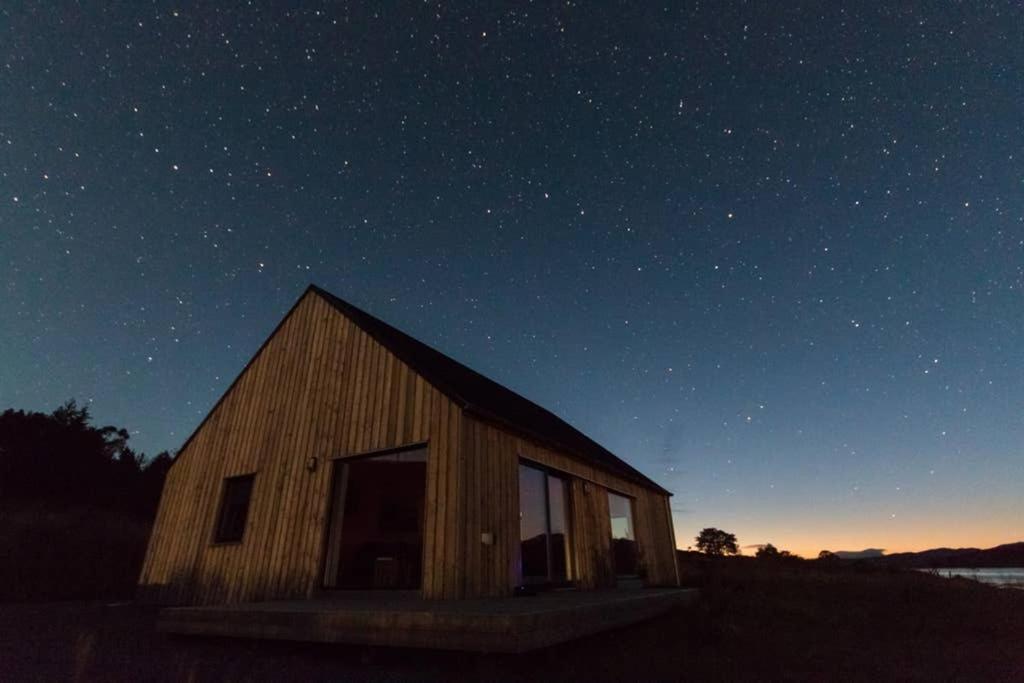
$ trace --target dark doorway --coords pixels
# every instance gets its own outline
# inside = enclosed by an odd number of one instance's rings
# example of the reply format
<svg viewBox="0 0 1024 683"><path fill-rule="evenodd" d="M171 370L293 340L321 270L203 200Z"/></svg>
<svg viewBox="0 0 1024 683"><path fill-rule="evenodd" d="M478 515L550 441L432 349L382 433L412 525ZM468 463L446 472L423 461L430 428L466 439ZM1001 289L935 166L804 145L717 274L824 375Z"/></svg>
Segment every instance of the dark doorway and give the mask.
<svg viewBox="0 0 1024 683"><path fill-rule="evenodd" d="M426 448L403 451L336 462L333 489L332 517L325 574L325 586L349 589L415 589L421 586L426 472Z"/></svg>
<svg viewBox="0 0 1024 683"><path fill-rule="evenodd" d="M567 483L565 479L535 467L520 463L519 474L520 529L521 540L520 553L520 577L523 584L566 583L571 578Z"/></svg>

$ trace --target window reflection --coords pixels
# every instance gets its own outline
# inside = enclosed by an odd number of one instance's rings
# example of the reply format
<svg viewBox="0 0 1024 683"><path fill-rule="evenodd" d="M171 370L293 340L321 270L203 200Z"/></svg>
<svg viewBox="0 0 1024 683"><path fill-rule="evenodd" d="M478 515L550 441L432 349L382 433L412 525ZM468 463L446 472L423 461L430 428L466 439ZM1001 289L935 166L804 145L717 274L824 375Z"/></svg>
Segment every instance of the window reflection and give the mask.
<svg viewBox="0 0 1024 683"><path fill-rule="evenodd" d="M632 499L609 491L608 495L612 542L612 549L615 571L617 576L629 576L636 575L638 570L638 552L634 529L632 503Z"/></svg>
<svg viewBox="0 0 1024 683"><path fill-rule="evenodd" d="M537 468L521 464L519 468L521 561L520 574L524 583L556 583L568 581L571 573L567 483L564 479Z"/></svg>
<svg viewBox="0 0 1024 683"><path fill-rule="evenodd" d="M521 549L521 570L524 580L547 580L547 523L545 485L545 472L526 466L520 466L519 474L520 492L520 527Z"/></svg>
<svg viewBox="0 0 1024 683"><path fill-rule="evenodd" d="M548 494L550 545L550 577L552 581L567 581L569 577L569 544L567 499L566 488L567 484L564 479L548 475L547 479L548 487Z"/></svg>

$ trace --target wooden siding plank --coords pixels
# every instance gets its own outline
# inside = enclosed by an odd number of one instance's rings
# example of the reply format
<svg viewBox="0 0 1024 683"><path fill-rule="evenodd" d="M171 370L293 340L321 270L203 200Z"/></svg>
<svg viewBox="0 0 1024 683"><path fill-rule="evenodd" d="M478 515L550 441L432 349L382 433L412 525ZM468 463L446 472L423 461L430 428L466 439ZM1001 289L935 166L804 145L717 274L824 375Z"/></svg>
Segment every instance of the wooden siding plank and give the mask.
<svg viewBox="0 0 1024 683"><path fill-rule="evenodd" d="M310 569L305 566L306 560L305 548L308 537L316 531L316 512L312 506L320 497L322 467L318 447L318 434L322 424L329 419L330 404L326 392L332 381L333 323L337 318L323 301L324 305L321 321L322 329L318 353L313 363L315 370L314 381L310 389L310 398L307 410L311 418L307 427L304 450L305 454L302 466L306 469L298 496L298 505L292 530L293 540L288 563L291 595L302 596L307 593ZM311 459L314 464L312 470L307 466Z"/></svg>
<svg viewBox="0 0 1024 683"><path fill-rule="evenodd" d="M464 452L461 448L461 439L460 426L461 410L445 400L445 413L448 421L449 439L448 457L451 464L448 486L448 499L455 502L448 508L445 527L445 536L449 543L446 549L446 558L445 595L450 598L463 597L462 584L462 574L464 570L463 555L464 541L459 529L461 522L465 518L464 477Z"/></svg>
<svg viewBox="0 0 1024 683"><path fill-rule="evenodd" d="M389 430L390 442L403 442L406 438L406 401L409 375L410 371L402 362L396 365L394 386L395 392L393 399L393 403L395 407L393 423Z"/></svg>
<svg viewBox="0 0 1024 683"><path fill-rule="evenodd" d="M354 324L346 319L345 324L345 347L344 351L341 383L340 410L337 423L332 434L331 458L348 452L349 427L354 409L353 397L359 369L358 364L358 352L361 339L359 333Z"/></svg>
<svg viewBox="0 0 1024 683"><path fill-rule="evenodd" d="M308 341L309 318L304 314L301 318L297 317L294 332L286 337L287 343L283 366L279 393L274 397L272 413L268 416L266 441L267 479L261 498L268 511L262 535L262 554L257 555L255 580L252 590L257 599L274 596L274 584L280 565L278 535L282 520L279 513L291 474L287 457L290 452L289 430L301 393L304 377L303 373L306 349L302 348Z"/></svg>
<svg viewBox="0 0 1024 683"><path fill-rule="evenodd" d="M357 433L354 425L359 424L361 390L367 370L365 359L367 346L369 345L369 337L360 330L355 330L355 347L353 351L353 374L346 401L348 406L343 431L344 444L343 453L348 454L357 452Z"/></svg>
<svg viewBox="0 0 1024 683"><path fill-rule="evenodd" d="M307 469L307 463L312 454L313 431L319 418L320 393L319 388L325 365L323 358L327 322L331 313L325 301L317 298L311 314L313 327L310 355L300 402L296 407L296 417L292 434L293 442L286 445L289 452L287 458L292 477L284 494L284 504L280 512L282 518L278 539L281 566L277 573L274 594L290 597L304 594L304 583L294 573L295 556L301 546L301 541L308 528L300 523L304 520L303 508L308 502L308 490L309 482L314 473Z"/></svg>
<svg viewBox="0 0 1024 683"><path fill-rule="evenodd" d="M245 463L236 474L255 473L254 485L245 534L240 552L235 553L235 567L229 578L233 585L227 600L236 602L245 594L249 578L249 568L252 561L255 545L253 535L264 517L270 513L266 506L260 504L260 493L268 484L265 472L261 472L260 449L265 439L263 428L265 422L264 413L271 393L275 390L277 362L283 355L277 340L271 340L274 350L274 357L265 362L256 363L249 369L253 374L251 389L246 385L246 390L252 392L251 397L245 403L244 412L243 433L237 447Z"/></svg>
<svg viewBox="0 0 1024 683"><path fill-rule="evenodd" d="M343 366L346 349L347 329L346 320L339 316L332 316L328 343L329 357L326 367L327 381L324 388L324 413L318 425L314 455L319 460L307 515L310 527L304 539L301 564L296 571L305 578L304 594L309 598L322 583L323 568L321 551L326 541L326 527L330 506L329 496L332 472L331 459L332 451L332 435L338 423L340 412L340 394L345 370Z"/></svg>
<svg viewBox="0 0 1024 683"><path fill-rule="evenodd" d="M238 390L234 399L226 408L227 414L232 415L229 438L217 447L217 453L224 453L225 467L220 473L221 486L225 477L251 473L256 469L250 450L252 436L248 428L253 416L252 401L236 400L249 394L259 395L267 369L268 363L256 363L238 379ZM212 568L213 579L208 575L203 578L204 583L214 588L213 594L219 600L230 600L240 591L241 559L245 551L244 537L241 546L224 546L215 550L207 550L202 554L216 560ZM210 515L211 535L220 503L217 499ZM251 522L254 507L251 500L247 527ZM209 595L204 597L205 602L215 599Z"/></svg>
<svg viewBox="0 0 1024 683"><path fill-rule="evenodd" d="M380 354L376 353L375 344L368 336L366 360L366 370L363 383L357 401L359 406L358 421L353 427L356 437L354 452L364 452L372 449L370 434L372 427L372 400L374 388L377 378L378 367L380 360Z"/></svg>
<svg viewBox="0 0 1024 683"><path fill-rule="evenodd" d="M447 452L447 432L439 417L441 401L428 401L427 394L428 389L424 388L424 415L431 415L432 438L428 457L435 463L433 468L427 467L430 478L428 492L429 509L427 526L431 548L429 570L430 582L425 588L425 594L431 598L444 598L444 578L445 540L443 534L443 523L447 506L445 482L447 478L448 463Z"/></svg>
<svg viewBox="0 0 1024 683"><path fill-rule="evenodd" d="M292 398L282 419L281 435L278 441L280 476L280 499L274 510L276 522L272 540L271 560L266 581L266 589L269 595L288 597L287 576L287 542L293 517L293 510L296 503L296 494L305 473L301 467L303 444L298 422L301 417L308 419L307 405L312 362L303 362L307 358L297 357L293 372L294 384L289 392ZM314 328L302 341L306 356L310 360L315 351L316 333Z"/></svg>
<svg viewBox="0 0 1024 683"><path fill-rule="evenodd" d="M258 386L258 392L250 398L250 430L249 439L245 447L251 463L251 471L255 473L253 496L250 506L251 519L247 523L246 537L243 542L243 550L239 558L241 576L239 589L232 599L241 600L254 596L261 577L260 570L267 552L267 542L275 511L270 501L273 485L273 464L270 440L273 418L282 384L282 374L286 372L288 344L288 334L282 330L277 338L272 340L273 355L266 365L266 374Z"/></svg>
<svg viewBox="0 0 1024 683"><path fill-rule="evenodd" d="M480 536L482 525L479 498L479 460L465 457L471 452L473 432L459 426L459 458L462 464L463 484L459 487L462 500L462 520L456 520L456 532L460 537L461 554L460 571L457 588L458 595L479 595L481 590L482 572L481 562L482 558Z"/></svg>

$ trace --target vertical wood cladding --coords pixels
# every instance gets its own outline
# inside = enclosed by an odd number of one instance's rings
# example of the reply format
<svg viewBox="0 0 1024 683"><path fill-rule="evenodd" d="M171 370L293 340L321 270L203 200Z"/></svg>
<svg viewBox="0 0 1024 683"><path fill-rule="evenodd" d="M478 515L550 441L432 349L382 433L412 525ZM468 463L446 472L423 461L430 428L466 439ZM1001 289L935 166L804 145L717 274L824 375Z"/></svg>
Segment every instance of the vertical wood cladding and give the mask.
<svg viewBox="0 0 1024 683"><path fill-rule="evenodd" d="M331 459L413 443L428 442L427 489L423 591L426 597L457 597L460 589L459 480L462 412L452 402L316 294L307 292L180 453L167 478L140 578L140 595L165 602L210 603L311 596L320 586L329 503ZM213 527L224 477L256 473L247 526L241 543L213 544ZM308 470L309 458L317 458L315 470Z"/></svg>
<svg viewBox="0 0 1024 683"><path fill-rule="evenodd" d="M187 443L168 474L140 578L140 596L157 601L200 604L309 597L321 588L329 512L332 459L417 443L428 443L422 594L429 599L510 595L515 584L518 547L518 464L520 456L574 476L570 489L575 576L584 588L610 584L610 532L605 488L621 492L636 499L636 533L650 584L675 583L674 540L665 496L504 431L469 415L314 291L310 291L300 300ZM246 529L241 543L213 544L214 527L224 478L255 473ZM491 533L491 545L480 542L483 532Z"/></svg>
<svg viewBox="0 0 1024 683"><path fill-rule="evenodd" d="M635 500L635 524L641 564L649 585L676 585L675 540L667 510L667 496L607 473L575 458L545 447L468 414L463 417L464 442L462 456L467 464L464 498L465 578L467 595L495 596L508 595L515 584L519 536L518 467L521 458L570 475L571 545L573 553L573 577L583 589L615 585L611 548L611 531L607 494L609 490L629 496ZM491 533L493 543L489 547L480 542L482 533Z"/></svg>

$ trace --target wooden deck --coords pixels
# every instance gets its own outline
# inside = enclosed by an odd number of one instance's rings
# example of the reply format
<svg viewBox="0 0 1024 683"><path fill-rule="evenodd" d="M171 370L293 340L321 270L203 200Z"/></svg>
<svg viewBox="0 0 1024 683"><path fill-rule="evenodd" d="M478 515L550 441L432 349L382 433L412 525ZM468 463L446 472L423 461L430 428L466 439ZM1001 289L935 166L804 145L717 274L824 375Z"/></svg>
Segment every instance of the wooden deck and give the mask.
<svg viewBox="0 0 1024 683"><path fill-rule="evenodd" d="M524 652L652 618L690 601L696 594L695 589L642 589L576 592L572 591L548 593L532 597L424 601L414 592L360 592L303 601L276 601L217 606L175 607L162 610L157 628L164 633L320 642L330 642L488 652Z"/></svg>

